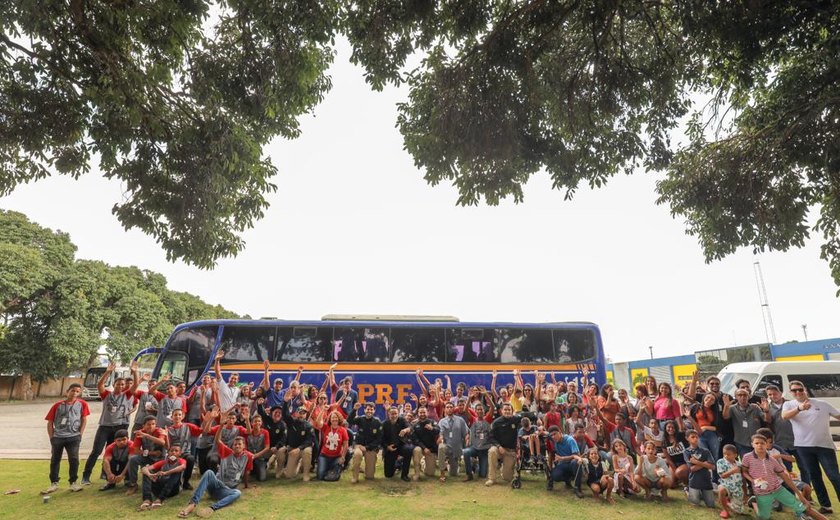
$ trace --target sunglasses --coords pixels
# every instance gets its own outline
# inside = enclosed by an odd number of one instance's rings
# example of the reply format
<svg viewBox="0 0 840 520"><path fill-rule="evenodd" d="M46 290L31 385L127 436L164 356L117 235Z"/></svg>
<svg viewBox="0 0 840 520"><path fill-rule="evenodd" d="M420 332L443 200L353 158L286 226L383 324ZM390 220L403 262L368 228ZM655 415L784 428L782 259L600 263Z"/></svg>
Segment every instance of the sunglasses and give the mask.
<svg viewBox="0 0 840 520"><path fill-rule="evenodd" d="M804 388L790 388L790 391L794 393L797 393L804 392Z"/></svg>

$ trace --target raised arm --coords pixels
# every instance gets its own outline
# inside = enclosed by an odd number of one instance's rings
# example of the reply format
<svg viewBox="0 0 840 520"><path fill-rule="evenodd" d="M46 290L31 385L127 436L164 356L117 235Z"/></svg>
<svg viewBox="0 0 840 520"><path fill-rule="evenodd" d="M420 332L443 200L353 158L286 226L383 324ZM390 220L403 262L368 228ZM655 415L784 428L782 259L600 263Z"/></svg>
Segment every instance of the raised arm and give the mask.
<svg viewBox="0 0 840 520"><path fill-rule="evenodd" d="M139 369L139 363L135 360L130 363L130 371L132 375L132 384L130 388L129 393L133 395L136 391L139 386L140 382Z"/></svg>
<svg viewBox="0 0 840 520"><path fill-rule="evenodd" d="M100 395L104 394L106 391L105 383L108 379L111 374L116 368L116 364L112 361L111 361L102 375L99 379L97 383L97 388Z"/></svg>
<svg viewBox="0 0 840 520"><path fill-rule="evenodd" d="M429 393L425 385L424 384L422 376L422 369L417 369L416 372L416 379L421 391L422 395L427 395L428 397Z"/></svg>
<svg viewBox="0 0 840 520"><path fill-rule="evenodd" d="M535 401L538 402L540 401L542 389L542 384L545 380L545 376L538 371L540 370L534 370L536 380L535 387Z"/></svg>
<svg viewBox="0 0 840 520"><path fill-rule="evenodd" d="M452 388L450 376L447 374L443 377L445 377L446 383L446 389L452 392Z"/></svg>
<svg viewBox="0 0 840 520"><path fill-rule="evenodd" d="M265 391L269 391L270 387L270 375L269 371L270 367L270 363L268 360L264 360L263 364L264 372L264 376L259 386L265 389Z"/></svg>
<svg viewBox="0 0 840 520"><path fill-rule="evenodd" d="M301 375L304 369L305 368L301 365L300 365L297 370L296 374L293 380L299 382L300 380Z"/></svg>
<svg viewBox="0 0 840 520"><path fill-rule="evenodd" d="M491 390L492 395L495 400L498 400L499 396L496 390L497 372L496 370L493 370L492 374L490 392Z"/></svg>
<svg viewBox="0 0 840 520"><path fill-rule="evenodd" d="M693 399L696 394L699 378L699 370L694 370L692 376L692 378L688 386L687 392Z"/></svg>
<svg viewBox="0 0 840 520"><path fill-rule="evenodd" d="M518 369L514 369L513 371L514 383L514 389L518 388L524 390L524 384L519 371Z"/></svg>
<svg viewBox="0 0 840 520"><path fill-rule="evenodd" d="M214 370L216 377L220 384L224 384L225 382L222 375L221 369L220 362L223 358L225 354L223 350L219 350L215 355L214 364Z"/></svg>

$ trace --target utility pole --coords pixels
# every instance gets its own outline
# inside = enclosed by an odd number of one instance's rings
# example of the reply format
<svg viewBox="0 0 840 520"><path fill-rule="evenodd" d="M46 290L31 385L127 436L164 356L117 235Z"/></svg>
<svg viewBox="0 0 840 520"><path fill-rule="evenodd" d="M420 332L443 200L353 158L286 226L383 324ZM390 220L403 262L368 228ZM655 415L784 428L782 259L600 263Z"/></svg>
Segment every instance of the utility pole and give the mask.
<svg viewBox="0 0 840 520"><path fill-rule="evenodd" d="M651 359L653 359L653 347L651 346L649 346L650 356Z"/></svg>
<svg viewBox="0 0 840 520"><path fill-rule="evenodd" d="M754 261L754 270L757 286L766 338L768 343L776 344L776 337L768 299L765 285L761 268L759 261Z"/></svg>
<svg viewBox="0 0 840 520"><path fill-rule="evenodd" d="M803 331L805 341L807 342L808 341L807 330L807 324L802 324L801 327Z"/></svg>

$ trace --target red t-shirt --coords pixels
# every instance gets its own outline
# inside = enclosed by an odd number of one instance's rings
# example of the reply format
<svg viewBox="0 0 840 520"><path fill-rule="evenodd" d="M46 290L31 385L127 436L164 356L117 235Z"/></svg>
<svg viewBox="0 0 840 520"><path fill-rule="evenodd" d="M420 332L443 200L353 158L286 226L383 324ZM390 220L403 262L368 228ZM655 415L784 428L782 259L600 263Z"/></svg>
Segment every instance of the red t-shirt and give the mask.
<svg viewBox="0 0 840 520"><path fill-rule="evenodd" d="M220 457L224 459L234 454L233 450L225 445L221 443L217 448ZM250 473L253 468L253 454L246 450L243 452L247 458L247 464L245 470L246 473Z"/></svg>
<svg viewBox="0 0 840 520"><path fill-rule="evenodd" d="M108 459L113 457L113 451L115 447L115 443L110 443L105 449L103 458ZM126 443L127 453L130 454L133 452L134 444L131 440Z"/></svg>
<svg viewBox="0 0 840 520"><path fill-rule="evenodd" d="M321 447L321 454L327 457L337 457L341 456L342 447L345 442L349 442L349 436L346 429L341 426L334 430L330 425L326 425L322 428Z"/></svg>
<svg viewBox="0 0 840 520"><path fill-rule="evenodd" d="M132 442L133 450L133 454L141 454L143 450L143 439L139 436L140 430L134 433L136 434ZM165 441L167 437L165 432L160 428L155 428L151 435ZM160 450L164 450L165 445L154 444L150 449L154 451Z"/></svg>
<svg viewBox="0 0 840 520"><path fill-rule="evenodd" d="M543 420L543 425L546 430L552 426L557 426L562 430L562 425L563 419L561 414L557 412L549 412L544 415Z"/></svg>
<svg viewBox="0 0 840 520"><path fill-rule="evenodd" d="M165 465L170 462L166 458L152 464L149 468L153 471L159 471ZM186 463L185 459L179 458L175 466L179 466L187 464Z"/></svg>

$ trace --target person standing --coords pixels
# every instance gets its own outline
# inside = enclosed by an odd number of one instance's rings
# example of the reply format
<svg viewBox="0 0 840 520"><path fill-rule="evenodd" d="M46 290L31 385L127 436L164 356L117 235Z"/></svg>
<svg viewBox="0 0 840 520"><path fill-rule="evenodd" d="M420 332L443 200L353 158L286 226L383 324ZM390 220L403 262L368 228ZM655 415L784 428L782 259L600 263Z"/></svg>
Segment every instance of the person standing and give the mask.
<svg viewBox="0 0 840 520"><path fill-rule="evenodd" d="M808 397L806 386L800 381L794 380L789 382L789 390L795 398L782 404L782 418L790 421L794 436L795 449L806 469L821 506L819 510L820 514L833 514L832 505L822 476L821 467L833 486L836 494L840 497L840 476L835 449L829 427L831 416L840 420L840 412L825 401Z"/></svg>
<svg viewBox="0 0 840 520"><path fill-rule="evenodd" d="M761 403L762 410L764 411L764 421L773 432L774 436L775 444L783 448L796 459L801 481L810 484L810 479L807 473L804 463L800 458L794 446L794 437L792 425L790 421L782 418L782 409L786 400L783 396L781 390L775 385L770 384L765 389L768 399L763 399Z"/></svg>
<svg viewBox="0 0 840 520"><path fill-rule="evenodd" d="M221 410L224 413L232 409L237 404L240 393L240 387L238 386L239 374L235 373L230 374L228 381L226 383L221 372L221 360L224 358L225 352L220 350L216 354L214 362L214 370L218 384L218 397Z"/></svg>
<svg viewBox="0 0 840 520"><path fill-rule="evenodd" d="M119 377L114 380L112 392L106 389L105 383L116 368L116 364L111 362L99 380L97 386L102 405L102 409L91 452L88 457L82 474L82 485L91 485L90 478L97 461L104 448L114 442L116 431L127 430L129 425L129 418L134 402L134 391L139 383L138 368L136 361L131 364L131 372L133 376L133 382L129 384L129 380Z"/></svg>
<svg viewBox="0 0 840 520"><path fill-rule="evenodd" d="M47 422L47 432L50 440L51 448L50 473L49 472L50 486L41 493L47 495L58 490L60 464L64 451L67 452L69 467L69 476L70 490L75 492L83 490L82 486L77 483L79 463L79 448L86 424L87 417L90 413L87 403L79 398L82 388L80 384L74 383L68 387L65 399L54 404L50 409L45 418Z"/></svg>
<svg viewBox="0 0 840 520"><path fill-rule="evenodd" d="M739 452L742 457L753 450L751 443L751 438L762 425L763 412L758 405L749 402L750 395L748 390L739 388L735 393L736 403L734 406L728 396L724 397L723 419L731 421L735 444Z"/></svg>

